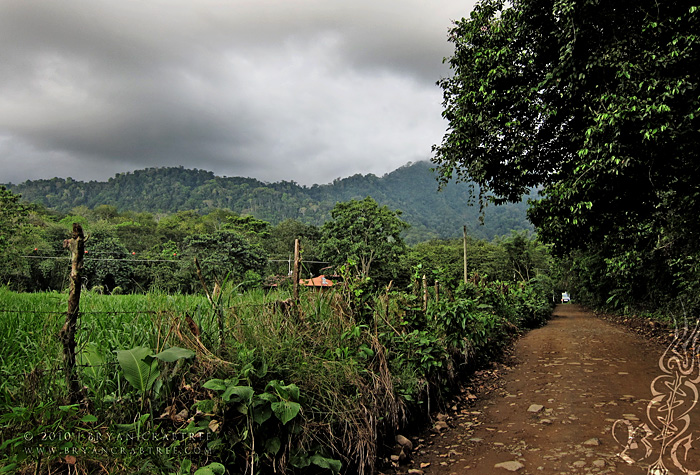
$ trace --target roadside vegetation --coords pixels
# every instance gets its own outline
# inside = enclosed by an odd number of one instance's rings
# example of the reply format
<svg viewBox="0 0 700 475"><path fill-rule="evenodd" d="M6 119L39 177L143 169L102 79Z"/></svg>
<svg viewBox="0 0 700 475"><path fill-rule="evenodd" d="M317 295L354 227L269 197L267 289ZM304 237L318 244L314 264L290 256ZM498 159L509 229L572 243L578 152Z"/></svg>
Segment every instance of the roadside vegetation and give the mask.
<svg viewBox="0 0 700 475"><path fill-rule="evenodd" d="M214 474L219 463L233 473L314 473L319 470L372 473L382 441L413 422L425 420L459 384L462 376L494 356L523 329L544 323L550 312L548 290L542 280L523 285L473 281L456 288L451 298L436 302L433 297L424 312L420 295L394 290L371 294L350 285L328 292L303 292L298 306L285 307L289 293L253 291L240 295L228 285L213 309L203 297L156 294L111 296L88 292L84 297L78 339L80 374L85 393L82 404L67 405L60 344L56 337L63 318L65 295L57 293L18 294L5 288L0 290L0 332L5 343L0 351L2 364L2 464L6 473L58 470L72 464L90 473L186 473L208 466ZM219 309L225 313L224 340L219 339Z"/></svg>
<svg viewBox="0 0 700 475"><path fill-rule="evenodd" d="M536 187L541 194L530 202L528 216L541 240L550 245L560 262L573 299L593 306L631 314L647 313L659 316L696 317L700 310L700 258L698 209L700 202L697 180L700 170L696 152L700 143L700 99L696 69L700 56L700 7L687 2L625 1L589 2L538 0L513 1L480 0L470 15L456 22L449 35L455 51L447 60L452 73L439 82L444 92L443 116L449 123L448 132L434 150L433 162L445 183L457 178L478 183L481 202L520 202L525 191Z"/></svg>
<svg viewBox="0 0 700 475"><path fill-rule="evenodd" d="M79 215L61 216L24 203L5 190L4 260L4 287L0 287L0 334L6 343L0 350L1 408L0 473L46 473L72 469L89 473L371 473L380 463L384 443L411 424L428 420L475 368L495 358L512 339L526 329L543 324L550 314L555 287L548 275L551 263L547 249L524 231L490 241L468 240L468 279L464 279L464 240L434 240L410 247L403 242L401 213L380 206L370 198L337 204L330 222L320 228L289 221L277 226L222 210L203 216L193 213L145 219L141 227L136 216L105 207ZM58 333L66 315L69 257L62 246L72 222L83 224L87 237L76 359L82 391L80 402L70 405ZM302 279L323 273L336 284L328 289L303 288L296 301L288 271L295 238L301 240ZM197 276L196 257L205 284Z"/></svg>

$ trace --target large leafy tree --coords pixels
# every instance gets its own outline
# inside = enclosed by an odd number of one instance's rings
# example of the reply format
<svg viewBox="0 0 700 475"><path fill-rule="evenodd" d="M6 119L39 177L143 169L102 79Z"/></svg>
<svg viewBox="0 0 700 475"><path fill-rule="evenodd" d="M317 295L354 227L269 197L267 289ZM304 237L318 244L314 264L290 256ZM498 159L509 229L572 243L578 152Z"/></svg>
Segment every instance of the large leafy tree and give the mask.
<svg viewBox="0 0 700 475"><path fill-rule="evenodd" d="M347 202L338 202L331 211L331 219L321 227L321 251L324 258L334 264L342 264L349 261L357 263L358 273L363 277L381 277L381 280L387 280L394 277L398 269L399 258L406 250L401 234L409 225L400 219L400 211L393 211L384 205L380 207L374 199L368 197L362 200L351 200Z"/></svg>
<svg viewBox="0 0 700 475"><path fill-rule="evenodd" d="M621 279L639 284L640 269L651 266L660 273L654 276L676 290L698 267L697 237L700 232L700 189L697 182L700 164L696 157L700 138L700 99L696 69L700 61L700 11L688 2L568 0L481 0L469 17L456 23L450 34L456 52L448 60L454 75L439 82L444 91L444 115L450 127L441 144L435 146L433 160L445 181L451 178L473 179L480 185L483 199L499 202L516 201L531 187L542 187L542 198L532 204L529 214L541 238L554 244L554 251L563 254L574 249L586 249L597 255L607 272L617 273ZM650 286L637 292L648 293Z"/></svg>
<svg viewBox="0 0 700 475"><path fill-rule="evenodd" d="M4 186L0 186L0 253L4 253L11 244L17 235L21 233L22 228L27 225L27 217L29 213L29 209L25 204L21 202L21 196L13 193L5 188Z"/></svg>
<svg viewBox="0 0 700 475"><path fill-rule="evenodd" d="M276 274L283 274L291 271L291 264L294 252L295 239L299 239L302 253L303 268L302 272L305 276L307 270L317 274L327 265L319 261L320 259L318 250L319 230L316 226L305 224L296 220L288 219L272 227L268 236L263 240L263 245L270 257L271 271Z"/></svg>
<svg viewBox="0 0 700 475"><path fill-rule="evenodd" d="M295 240L299 239L306 258L317 258L317 243L319 239L319 229L315 226L303 223L297 220L288 219L276 225L270 230L270 234L265 241L265 247L272 256L276 258L285 258L293 253Z"/></svg>
<svg viewBox="0 0 700 475"><path fill-rule="evenodd" d="M262 273L267 262L267 257L263 248L257 244L249 242L242 234L228 230L220 230L209 234L193 235L186 238L184 242L184 250L182 254L182 266L180 270L184 289L188 284L193 286L189 290L197 289L198 285L193 279L196 274L193 259L197 258L200 263L202 272L207 280L214 279L222 283L228 278L235 282L239 282L245 279L247 272Z"/></svg>
<svg viewBox="0 0 700 475"><path fill-rule="evenodd" d="M0 279L4 283L26 277L28 270L27 262L19 256L26 252L27 244L26 239L29 232L29 207L21 201L21 196L13 193L0 185Z"/></svg>
<svg viewBox="0 0 700 475"><path fill-rule="evenodd" d="M105 291L112 292L118 287L123 291L130 286L132 278L132 268L126 260L129 254L127 249L115 235L113 227L103 221L92 226L89 230L85 248L87 252L85 259L85 277L89 288L97 287L103 287Z"/></svg>

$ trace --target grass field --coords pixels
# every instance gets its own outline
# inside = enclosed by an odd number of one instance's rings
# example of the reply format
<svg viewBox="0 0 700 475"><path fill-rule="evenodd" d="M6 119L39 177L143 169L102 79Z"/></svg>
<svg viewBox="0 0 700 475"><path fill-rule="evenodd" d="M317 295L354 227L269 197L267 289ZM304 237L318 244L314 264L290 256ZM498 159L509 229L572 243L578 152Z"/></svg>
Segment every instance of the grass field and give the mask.
<svg viewBox="0 0 700 475"><path fill-rule="evenodd" d="M0 348L0 392L4 398L3 404L6 408L14 399L21 398L20 392L26 376L34 371L58 372L62 367L62 348L58 338L59 329L64 325L68 295L59 293L40 293L30 294L16 293L0 287L0 337L4 343ZM102 295L85 292L81 300L81 315L77 332L78 349L82 350L89 344L99 347L108 357L113 351L141 346L161 349L167 342L167 321L172 315L189 313L196 315L201 314L201 307L208 304L204 298L179 295L172 296L156 294L140 295Z"/></svg>

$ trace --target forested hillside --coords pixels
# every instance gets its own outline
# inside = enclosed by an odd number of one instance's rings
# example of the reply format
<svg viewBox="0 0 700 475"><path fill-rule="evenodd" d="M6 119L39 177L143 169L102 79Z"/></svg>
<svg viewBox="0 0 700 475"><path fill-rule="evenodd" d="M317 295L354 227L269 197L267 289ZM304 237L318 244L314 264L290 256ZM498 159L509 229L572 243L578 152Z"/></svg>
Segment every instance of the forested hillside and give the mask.
<svg viewBox="0 0 700 475"><path fill-rule="evenodd" d="M323 185L303 186L292 181L265 183L252 178L230 177L219 177L208 171L182 168L151 168L117 175L106 182L87 182L58 178L30 181L7 187L27 200L63 212L84 206L91 209L101 205L113 205L120 211L167 213L189 210L206 213L218 208L226 208L243 215L249 214L274 224L291 219L318 226L329 220L330 211L337 202L363 198L370 196L382 205L402 211L402 219L411 224L406 237L407 242L419 242L434 238L447 238L461 235L463 225L467 224L473 237L491 240L495 236L507 234L512 230L532 229L526 217L526 206L524 202L497 207L488 207L484 210L483 225L479 225L479 208L469 204L470 185L465 183L450 183L438 193L436 180L428 162L409 164L381 177L359 174Z"/></svg>

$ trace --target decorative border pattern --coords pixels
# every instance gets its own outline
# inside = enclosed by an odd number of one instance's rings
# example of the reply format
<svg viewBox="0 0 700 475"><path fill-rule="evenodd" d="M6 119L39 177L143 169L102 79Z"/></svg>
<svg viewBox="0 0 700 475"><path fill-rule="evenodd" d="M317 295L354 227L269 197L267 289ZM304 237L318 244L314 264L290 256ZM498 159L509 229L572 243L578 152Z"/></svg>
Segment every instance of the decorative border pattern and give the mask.
<svg viewBox="0 0 700 475"><path fill-rule="evenodd" d="M686 323L681 334L677 329L672 342L659 359L659 367L663 374L655 378L650 386L652 397L646 408L647 422L634 427L630 420L620 419L614 422L612 429L613 437L624 449L617 455L629 464L653 460L647 471L647 475L665 475L673 473L668 468L671 463L685 475L700 475L700 452L692 445L699 440L700 436L688 431L690 424L690 414L698 403L700 376L700 349L697 345L700 334L699 321L691 331ZM637 461L631 456L637 452ZM643 451L643 455L639 457L638 453ZM691 469L690 465L698 465ZM653 453L657 453L656 460Z"/></svg>

